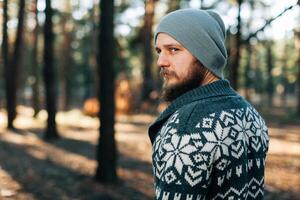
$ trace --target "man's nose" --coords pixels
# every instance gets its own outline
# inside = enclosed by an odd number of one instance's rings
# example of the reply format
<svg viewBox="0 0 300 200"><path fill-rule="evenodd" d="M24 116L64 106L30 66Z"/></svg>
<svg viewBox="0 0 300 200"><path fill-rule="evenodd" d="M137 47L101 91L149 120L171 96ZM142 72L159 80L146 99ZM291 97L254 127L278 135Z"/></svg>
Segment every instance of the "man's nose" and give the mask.
<svg viewBox="0 0 300 200"><path fill-rule="evenodd" d="M157 63L158 67L168 67L169 65L168 59L167 59L166 55L162 52L161 52L158 57Z"/></svg>

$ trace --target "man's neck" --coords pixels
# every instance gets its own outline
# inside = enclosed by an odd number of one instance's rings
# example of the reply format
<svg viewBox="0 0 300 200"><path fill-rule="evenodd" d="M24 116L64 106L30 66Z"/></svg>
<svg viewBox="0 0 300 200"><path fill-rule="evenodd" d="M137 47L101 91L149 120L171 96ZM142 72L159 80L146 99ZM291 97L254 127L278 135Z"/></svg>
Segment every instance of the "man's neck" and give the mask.
<svg viewBox="0 0 300 200"><path fill-rule="evenodd" d="M208 72L205 77L201 84L201 86L202 86L213 83L214 82L218 80L219 80L221 79L213 74L214 73Z"/></svg>

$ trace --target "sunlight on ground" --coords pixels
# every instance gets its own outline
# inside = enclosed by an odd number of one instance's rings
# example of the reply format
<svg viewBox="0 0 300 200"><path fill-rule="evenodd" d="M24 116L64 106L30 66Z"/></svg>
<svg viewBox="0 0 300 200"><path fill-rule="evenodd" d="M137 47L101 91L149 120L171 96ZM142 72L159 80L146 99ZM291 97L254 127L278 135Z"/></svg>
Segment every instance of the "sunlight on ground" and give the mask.
<svg viewBox="0 0 300 200"><path fill-rule="evenodd" d="M75 171L83 173L83 174L92 175L95 168L96 164L95 160L88 159L84 156L69 152L59 148L42 140L35 135L31 134L21 135L11 132L9 133L0 135L1 140L9 143L22 145L23 148L32 156L38 159L43 160L50 159L56 163L60 165Z"/></svg>
<svg viewBox="0 0 300 200"><path fill-rule="evenodd" d="M277 154L296 155L300 156L300 133L299 126L287 126L289 127L281 128L269 128L269 132L271 136L270 144L268 153L274 155L272 154Z"/></svg>
<svg viewBox="0 0 300 200"><path fill-rule="evenodd" d="M56 117L57 122L59 125L74 126L74 125L79 128L95 128L99 127L99 120L96 118L89 117L82 114L81 110L75 109L67 112L58 112L57 116Z"/></svg>
<svg viewBox="0 0 300 200"><path fill-rule="evenodd" d="M20 184L12 179L8 173L0 168L0 200L2 196L3 197L9 197L14 196L17 191L20 190L21 187Z"/></svg>
<svg viewBox="0 0 300 200"><path fill-rule="evenodd" d="M81 110L77 109L74 109L69 111L63 112L61 111L57 113L56 117L56 121L58 125L65 126L69 126L79 128L93 128L95 129L99 127L99 122L98 118L87 116L83 114ZM46 110L41 110L38 114L36 118L33 118L34 112L33 108L22 106L18 106L17 111L18 115L14 123L18 127L22 127L22 129L32 128L41 128L45 127L47 118L47 114ZM143 114L136 115L129 116L123 115L117 115L115 120L126 123L128 122L133 123L137 123L150 124L154 120L154 116ZM0 130L5 128L7 125L7 116L6 111L0 109ZM130 125L133 126L135 125Z"/></svg>
<svg viewBox="0 0 300 200"><path fill-rule="evenodd" d="M151 151L152 147L148 137L147 130L150 123L154 120L153 116L147 115L117 116L115 128L115 135L119 154L118 165L118 174L123 182L121 186L106 186L100 185L89 179L84 178L76 184L72 185L79 177L93 177L97 166L95 158L99 134L99 123L97 119L83 115L80 110L74 110L67 112L59 112L57 116L58 129L61 139L51 142L47 142L42 139L47 114L41 111L36 119L32 118L33 110L29 108L18 107L19 114L15 124L20 132L7 131L5 128L6 124L6 114L1 110L0 115L0 150L2 145L3 151L0 152L0 198L9 199L52 199L48 196L33 196L33 192L25 183L31 180L32 184L40 184L39 181L43 181L43 187L38 190L40 195L50 195L47 191L52 188L53 193L67 199L73 199L67 191L88 191L94 195L108 194L117 199L129 200L132 192L136 194L138 199L152 199L154 194L153 187L153 180L151 164ZM266 184L269 191L287 191L300 194L300 126L295 126L276 127L272 126L269 130L270 136L270 144L266 167ZM3 160L10 161L8 166ZM57 186L57 184L66 184L66 186ZM59 183L57 179L64 183Z"/></svg>
<svg viewBox="0 0 300 200"><path fill-rule="evenodd" d="M81 110L77 109L75 109L70 111L64 112L58 112L56 116L56 121L58 125L69 126L74 126L74 125L79 128L95 128L99 127L99 120L96 118L89 117L82 114ZM15 127L21 127L24 129L31 128L43 128L46 124L47 117L47 113L45 110L41 110L38 114L36 118L33 118L34 112L32 108L22 106L18 106L17 110L18 114L18 115L14 123ZM7 121L6 112L2 111L0 111L0 127L3 128L7 126Z"/></svg>
<svg viewBox="0 0 300 200"><path fill-rule="evenodd" d="M41 180L45 180L41 189L39 189L42 194L49 188L53 188L53 195L58 192L63 199L75 199L68 196L68 193L63 194L68 186L61 187L55 186L62 183L42 176L59 177L64 177L61 170L76 174L80 177L93 177L97 166L95 158L97 145L99 134L98 130L99 124L97 119L82 115L80 110L74 110L67 112L59 112L56 118L61 139L56 141L47 142L42 139L46 119L47 115L42 110L38 115L36 119L32 118L33 114L33 110L29 108L21 107L18 109L19 114L15 124L19 131L15 132L6 130L6 114L2 111L0 114L1 118L0 125L0 160L13 159L15 160L10 162L14 167L15 163L20 163L20 167L16 168L17 172L13 173L0 161L0 163L3 167L0 172L1 183L0 184L0 198L9 199L52 199L48 197L36 198L26 191ZM129 200L132 192L136 193L138 199L152 199L154 194L153 187L153 180L150 159L151 161L151 145L147 135L147 128L153 117L145 115L127 116L119 115L115 127L117 144L119 153L118 170L118 174L122 181L122 186L100 186L93 181L84 180L71 187L81 187L78 189L67 188L70 189L80 191L87 187L96 195L109 193L113 198L120 199ZM1 151L1 143L7 145L8 151L16 151L14 154ZM19 160L15 157L22 148L23 157ZM22 187L29 179L31 182L28 186ZM70 177L65 180L69 183L68 179L74 179L74 177ZM23 175L18 175L21 169ZM5 185L2 180L7 180Z"/></svg>
<svg viewBox="0 0 300 200"><path fill-rule="evenodd" d="M281 190L292 191L300 193L300 126L288 126L284 127L269 128L270 138L269 152L268 152L266 168L266 184L274 188L280 188Z"/></svg>

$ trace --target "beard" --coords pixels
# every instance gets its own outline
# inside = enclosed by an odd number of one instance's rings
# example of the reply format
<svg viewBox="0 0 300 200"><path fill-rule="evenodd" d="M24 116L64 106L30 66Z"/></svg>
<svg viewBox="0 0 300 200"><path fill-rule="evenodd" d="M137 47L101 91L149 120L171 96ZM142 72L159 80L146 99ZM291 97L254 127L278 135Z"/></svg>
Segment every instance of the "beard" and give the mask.
<svg viewBox="0 0 300 200"><path fill-rule="evenodd" d="M188 68L188 72L187 76L183 78L180 80L179 76L173 71L169 71L168 69L164 68L160 71L161 76L163 76L163 74L167 74L167 76L172 76L178 80L179 80L179 82L168 86L166 82L163 84L162 93L162 99L167 102L170 102L174 100L178 97L189 91L198 87L201 85L208 71L199 61L194 61Z"/></svg>

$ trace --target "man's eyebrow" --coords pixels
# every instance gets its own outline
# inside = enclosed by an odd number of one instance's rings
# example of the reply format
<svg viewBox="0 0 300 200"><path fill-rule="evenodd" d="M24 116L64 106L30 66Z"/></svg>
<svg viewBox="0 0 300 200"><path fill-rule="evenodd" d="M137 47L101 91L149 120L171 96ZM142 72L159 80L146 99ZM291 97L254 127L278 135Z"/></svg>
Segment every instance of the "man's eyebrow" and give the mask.
<svg viewBox="0 0 300 200"><path fill-rule="evenodd" d="M183 46L177 43L171 43L169 44L164 44L160 46L168 48L169 47L175 47L173 46L179 47ZM161 47L155 46L156 49L159 49Z"/></svg>

